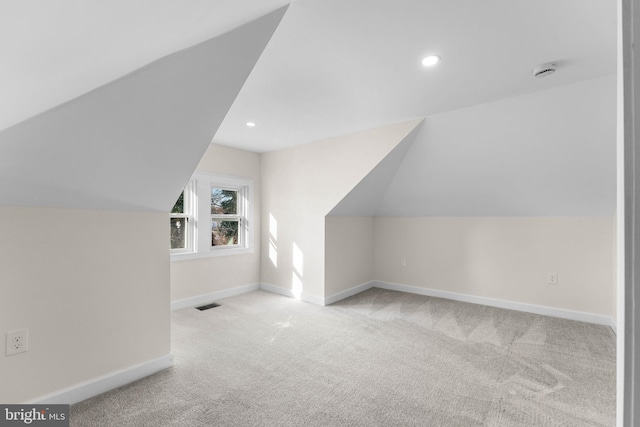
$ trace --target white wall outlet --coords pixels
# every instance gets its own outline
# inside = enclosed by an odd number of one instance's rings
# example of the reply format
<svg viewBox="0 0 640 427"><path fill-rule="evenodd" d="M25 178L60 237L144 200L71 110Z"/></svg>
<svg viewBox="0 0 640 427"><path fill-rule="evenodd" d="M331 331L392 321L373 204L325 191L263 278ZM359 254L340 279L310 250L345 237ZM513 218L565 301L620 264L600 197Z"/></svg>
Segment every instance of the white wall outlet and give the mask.
<svg viewBox="0 0 640 427"><path fill-rule="evenodd" d="M558 283L558 273L550 272L548 274L548 284L555 285L559 284Z"/></svg>
<svg viewBox="0 0 640 427"><path fill-rule="evenodd" d="M6 333L6 356L10 356L16 354L26 352L28 351L28 329L24 329L22 330L14 331Z"/></svg>
<svg viewBox="0 0 640 427"><path fill-rule="evenodd" d="M407 259L403 258L400 261L401 268L402 266L403 268L406 267L406 260Z"/></svg>

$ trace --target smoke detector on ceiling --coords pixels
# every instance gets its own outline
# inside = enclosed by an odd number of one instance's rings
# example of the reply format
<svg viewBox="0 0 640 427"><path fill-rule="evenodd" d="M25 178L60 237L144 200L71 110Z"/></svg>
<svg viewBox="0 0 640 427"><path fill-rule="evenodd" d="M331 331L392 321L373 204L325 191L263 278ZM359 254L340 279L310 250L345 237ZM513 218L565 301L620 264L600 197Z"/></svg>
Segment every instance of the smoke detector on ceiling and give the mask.
<svg viewBox="0 0 640 427"><path fill-rule="evenodd" d="M548 76L554 73L558 67L556 63L546 63L538 66L533 69L533 76L537 78Z"/></svg>

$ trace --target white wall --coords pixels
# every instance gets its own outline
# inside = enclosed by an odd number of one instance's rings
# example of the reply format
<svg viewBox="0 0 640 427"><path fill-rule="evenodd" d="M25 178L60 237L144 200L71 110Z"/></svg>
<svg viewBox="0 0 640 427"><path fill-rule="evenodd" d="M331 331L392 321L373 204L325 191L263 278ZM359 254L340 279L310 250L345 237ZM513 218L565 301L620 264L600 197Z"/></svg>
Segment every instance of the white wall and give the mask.
<svg viewBox="0 0 640 427"><path fill-rule="evenodd" d="M197 171L207 172L253 179L253 218L250 219L254 227L255 239L252 252L248 253L175 261L171 261L171 300L175 301L251 284L258 284L260 280L260 244L258 240L261 232L260 211L261 188L260 183L260 154L219 145L211 144L205 153L198 166Z"/></svg>
<svg viewBox="0 0 640 427"><path fill-rule="evenodd" d="M601 78L426 117L380 204L377 214L383 216L611 216L615 213L616 155L616 76Z"/></svg>
<svg viewBox="0 0 640 427"><path fill-rule="evenodd" d="M29 328L29 352L6 357L0 353L0 401L6 403L21 403L120 370L167 355L170 351L168 225L167 214L24 207L0 207L0 278L2 289L0 301L0 332L3 338L6 331Z"/></svg>
<svg viewBox="0 0 640 427"><path fill-rule="evenodd" d="M0 132L0 203L4 205L82 208L168 212L208 146L285 12L283 8L213 39L160 59L122 78L10 128Z"/></svg>
<svg viewBox="0 0 640 427"><path fill-rule="evenodd" d="M330 297L358 285L364 284L373 280L374 228L374 217L332 216L327 216L325 222L325 296Z"/></svg>
<svg viewBox="0 0 640 427"><path fill-rule="evenodd" d="M384 205L381 205L382 196L385 194L412 144L413 144L417 136L422 125L422 121L387 155L328 213L332 216L376 216L378 211Z"/></svg>
<svg viewBox="0 0 640 427"><path fill-rule="evenodd" d="M0 132L0 200L3 205L34 207L0 207L0 282L3 286L0 301L0 332L29 328L29 352L8 357L0 355L0 403L37 400L44 395L69 398L66 388L83 389L77 399L98 391L95 385L131 380L158 367L170 365L169 284L169 223L167 214L283 16L284 8L225 34L159 60L124 77Z"/></svg>
<svg viewBox="0 0 640 427"><path fill-rule="evenodd" d="M324 298L325 217L354 186L419 124L419 119L396 124L269 153L262 154L262 253L261 274L262 282L280 289L300 293L302 298Z"/></svg>
<svg viewBox="0 0 640 427"><path fill-rule="evenodd" d="M374 280L604 315L615 316L614 235L616 123L615 108L616 76L601 78L430 116L417 128L402 160L390 162L385 159L332 211L342 215L375 215ZM356 259L329 238L338 239L327 229L326 287L335 292L362 284L361 278L337 285L339 277L348 277L348 265ZM561 282L556 288L546 285L548 272L558 272ZM370 177L385 177L390 183L373 180L374 185L365 186ZM399 266L402 258L407 260L406 269Z"/></svg>
<svg viewBox="0 0 640 427"><path fill-rule="evenodd" d="M374 279L381 281L537 305L611 316L613 304L613 217L422 217L410 218L377 217L375 221ZM546 284L549 271L558 273L559 281L557 285ZM406 259L406 267L401 267L401 259Z"/></svg>

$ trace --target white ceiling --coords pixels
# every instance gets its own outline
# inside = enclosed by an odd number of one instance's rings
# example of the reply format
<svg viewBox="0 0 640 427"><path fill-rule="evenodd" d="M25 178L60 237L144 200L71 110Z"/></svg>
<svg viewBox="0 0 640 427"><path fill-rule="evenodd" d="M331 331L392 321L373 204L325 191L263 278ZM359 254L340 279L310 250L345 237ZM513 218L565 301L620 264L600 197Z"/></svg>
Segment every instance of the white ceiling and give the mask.
<svg viewBox="0 0 640 427"><path fill-rule="evenodd" d="M613 75L465 108L428 117L415 129L333 208L329 215L354 216L497 216L610 216L616 213L616 76Z"/></svg>
<svg viewBox="0 0 640 427"><path fill-rule="evenodd" d="M374 214L382 216L611 216L615 214L616 198L616 76L614 75L461 109L427 118L377 205Z"/></svg>
<svg viewBox="0 0 640 427"><path fill-rule="evenodd" d="M121 78L0 132L0 204L18 206L40 206L168 212L209 146L212 138L285 13L284 7L224 34L162 58Z"/></svg>
<svg viewBox="0 0 640 427"><path fill-rule="evenodd" d="M258 151L267 151L365 129L411 118L421 117L615 73L616 61L616 2L599 0L541 0L531 1L495 0L299 0L291 6L215 137L215 142ZM537 64L556 60L561 67L556 74L542 79L533 79L531 71ZM427 70L419 63L424 56L435 53L442 57L441 63ZM256 128L246 128L246 121L257 122Z"/></svg>
<svg viewBox="0 0 640 427"><path fill-rule="evenodd" d="M616 64L616 2L601 0L545 0L529 1L495 0L299 0L293 3L215 136L215 142L256 151L267 151L416 117L420 117L614 73ZM220 34L289 2L282 0L87 0L10 0L0 4L0 130L74 98L168 54ZM531 68L545 61L559 61L560 71L544 80L531 78ZM443 61L433 69L423 69L419 60L428 53L441 54ZM246 128L247 120L257 122L256 128Z"/></svg>
<svg viewBox="0 0 640 427"><path fill-rule="evenodd" d="M214 37L255 19L289 3L287 0L179 0L5 0L0 3L0 116L0 130L8 127L114 80L157 59Z"/></svg>

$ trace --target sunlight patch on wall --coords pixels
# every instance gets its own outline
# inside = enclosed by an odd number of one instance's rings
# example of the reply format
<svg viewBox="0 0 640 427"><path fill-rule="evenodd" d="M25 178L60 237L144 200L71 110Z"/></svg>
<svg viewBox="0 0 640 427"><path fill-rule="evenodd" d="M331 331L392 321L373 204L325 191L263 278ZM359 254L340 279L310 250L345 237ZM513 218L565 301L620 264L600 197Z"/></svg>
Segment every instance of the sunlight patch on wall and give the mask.
<svg viewBox="0 0 640 427"><path fill-rule="evenodd" d="M294 241L293 246L293 266L294 270L298 273L300 277L303 277L304 258L303 253Z"/></svg>
<svg viewBox="0 0 640 427"><path fill-rule="evenodd" d="M293 246L293 260L292 283L292 291L296 299L300 299L303 291L303 277L304 257L303 253L296 243L294 241Z"/></svg>
<svg viewBox="0 0 640 427"><path fill-rule="evenodd" d="M269 215L269 232L271 237L276 241L277 241L278 224L276 219L275 218L271 212Z"/></svg>
<svg viewBox="0 0 640 427"><path fill-rule="evenodd" d="M271 212L269 215L269 248L268 252L269 258L273 265L273 266L277 268L277 225L277 221Z"/></svg>
<svg viewBox="0 0 640 427"><path fill-rule="evenodd" d="M277 249L276 242L270 239L269 242L269 258L275 268L277 268Z"/></svg>
<svg viewBox="0 0 640 427"><path fill-rule="evenodd" d="M303 284L301 278L297 275L296 271L292 272L292 292L295 299L300 300L301 298L303 288Z"/></svg>

